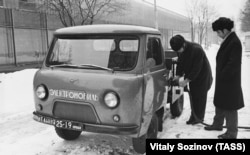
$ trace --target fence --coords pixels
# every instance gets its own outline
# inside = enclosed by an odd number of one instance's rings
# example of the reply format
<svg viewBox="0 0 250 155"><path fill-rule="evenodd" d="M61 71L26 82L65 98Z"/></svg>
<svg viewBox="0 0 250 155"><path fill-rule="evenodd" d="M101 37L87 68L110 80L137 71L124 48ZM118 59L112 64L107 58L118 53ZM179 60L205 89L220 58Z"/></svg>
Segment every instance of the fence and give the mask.
<svg viewBox="0 0 250 155"><path fill-rule="evenodd" d="M29 66L40 66L46 54L50 41L51 41L54 30L63 26L58 18L54 15L33 11L21 10L6 8L0 8L0 72L4 72L10 70L16 70L18 68L26 68ZM165 10L159 10L159 29L162 33L163 41L164 48L166 49L170 46L168 44L170 38L175 34L183 34L186 38L190 38L189 28L190 26L188 20L184 17ZM122 16L118 15L111 16L100 19L94 22L94 24L107 23L128 24L149 26L154 27L153 11L153 7L147 6L141 6L141 4L134 3L133 7L126 13ZM136 15L139 9L143 15L141 16Z"/></svg>
<svg viewBox="0 0 250 155"><path fill-rule="evenodd" d="M33 64L40 65L45 55L54 30L62 26L56 17L52 15L48 16L44 13L29 11L12 9L4 8L0 8L0 69L8 67L9 68L13 66L16 67Z"/></svg>

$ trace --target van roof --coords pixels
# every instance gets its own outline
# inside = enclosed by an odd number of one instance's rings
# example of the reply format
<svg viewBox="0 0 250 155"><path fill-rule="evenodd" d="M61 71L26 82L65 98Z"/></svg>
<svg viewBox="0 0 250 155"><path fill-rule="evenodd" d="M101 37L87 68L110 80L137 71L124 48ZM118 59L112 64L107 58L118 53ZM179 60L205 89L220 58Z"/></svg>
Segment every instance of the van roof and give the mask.
<svg viewBox="0 0 250 155"><path fill-rule="evenodd" d="M76 26L63 28L56 30L54 34L57 35L67 35L88 34L92 35L101 34L155 34L160 35L160 32L156 29L148 27L141 26L129 25L102 24L97 24L99 25L90 25Z"/></svg>

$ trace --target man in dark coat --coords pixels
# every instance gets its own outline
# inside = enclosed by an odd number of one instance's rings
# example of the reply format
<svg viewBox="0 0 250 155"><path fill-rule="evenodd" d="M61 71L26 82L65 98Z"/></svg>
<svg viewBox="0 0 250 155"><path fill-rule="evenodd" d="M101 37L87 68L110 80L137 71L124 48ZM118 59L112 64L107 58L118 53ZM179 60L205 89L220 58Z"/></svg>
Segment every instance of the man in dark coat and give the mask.
<svg viewBox="0 0 250 155"><path fill-rule="evenodd" d="M207 99L207 93L211 86L213 78L212 79L212 74L210 65L206 55L203 49L199 44L191 42L186 41L181 35L177 35L173 37L172 37L170 41L171 48L178 53L179 56L178 61L176 73L177 76L173 79L179 81L179 85L183 87L185 87L189 82L190 92L190 93L192 97L192 110L191 115L189 119L186 123L189 124L196 124L203 120L204 118ZM184 80L180 82L179 78L184 75ZM195 118L195 114L199 118L197 119Z"/></svg>
<svg viewBox="0 0 250 155"><path fill-rule="evenodd" d="M241 68L242 50L242 46L240 41L235 32L231 31L234 26L234 22L229 19L230 18L221 17L212 24L213 31L216 31L219 37L223 39L223 41L218 51L216 59L216 73L215 92L214 96L215 114L212 126L205 127L206 130L222 130L223 123L226 118L226 125L227 129L226 133L218 136L218 138L223 139L228 139L237 138L238 128L237 130L238 124L238 114L237 110L244 107L243 95L241 85Z"/></svg>

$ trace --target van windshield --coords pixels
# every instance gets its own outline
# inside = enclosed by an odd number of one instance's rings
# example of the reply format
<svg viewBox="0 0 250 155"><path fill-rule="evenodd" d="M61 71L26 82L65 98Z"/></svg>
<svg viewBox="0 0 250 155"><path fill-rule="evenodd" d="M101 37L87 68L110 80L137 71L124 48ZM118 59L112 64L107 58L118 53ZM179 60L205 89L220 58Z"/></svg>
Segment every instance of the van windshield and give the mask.
<svg viewBox="0 0 250 155"><path fill-rule="evenodd" d="M97 69L106 68L114 70L131 70L135 67L137 60L139 48L139 42L138 38L134 37L125 38L123 37L119 38L119 37L110 37L106 38L88 38L84 39L74 38L75 39L61 38L63 39L57 38L54 42L46 60L46 65L51 66L63 67L72 66L82 66L82 68L86 67L87 69L91 68L88 66L100 66L94 68Z"/></svg>

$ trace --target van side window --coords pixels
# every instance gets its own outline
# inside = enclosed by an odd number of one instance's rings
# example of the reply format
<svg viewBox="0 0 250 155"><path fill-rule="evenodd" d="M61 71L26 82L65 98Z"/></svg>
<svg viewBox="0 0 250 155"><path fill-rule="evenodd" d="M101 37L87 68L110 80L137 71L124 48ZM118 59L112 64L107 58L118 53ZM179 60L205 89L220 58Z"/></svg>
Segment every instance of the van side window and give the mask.
<svg viewBox="0 0 250 155"><path fill-rule="evenodd" d="M156 67L157 65L161 65L163 61L162 59L163 55L162 57L162 52L161 43L159 38L148 38L147 47L147 54L146 59L153 58L155 62Z"/></svg>

